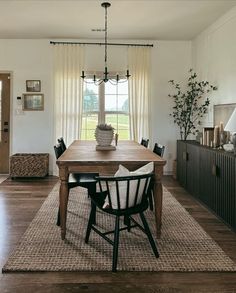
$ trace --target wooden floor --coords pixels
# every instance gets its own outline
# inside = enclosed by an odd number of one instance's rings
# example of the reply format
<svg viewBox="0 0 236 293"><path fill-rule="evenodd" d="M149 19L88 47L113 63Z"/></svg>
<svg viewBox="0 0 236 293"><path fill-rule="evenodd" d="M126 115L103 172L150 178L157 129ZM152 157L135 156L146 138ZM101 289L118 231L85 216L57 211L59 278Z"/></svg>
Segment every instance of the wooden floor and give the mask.
<svg viewBox="0 0 236 293"><path fill-rule="evenodd" d="M55 292L59 293L64 292L141 292L217 292L236 292L236 273L152 273L123 273L96 273L81 273L22 273L0 274L0 293L5 292L18 293L31 292L35 293L39 292L50 293ZM49 177L44 179L30 180L7 180L0 184L0 266L2 267L6 261L10 253L34 217L37 211L58 179L54 177ZM230 257L236 261L236 233L233 232L206 209L198 203L174 180L170 176L165 176L163 182L168 189L186 209L224 250Z"/></svg>

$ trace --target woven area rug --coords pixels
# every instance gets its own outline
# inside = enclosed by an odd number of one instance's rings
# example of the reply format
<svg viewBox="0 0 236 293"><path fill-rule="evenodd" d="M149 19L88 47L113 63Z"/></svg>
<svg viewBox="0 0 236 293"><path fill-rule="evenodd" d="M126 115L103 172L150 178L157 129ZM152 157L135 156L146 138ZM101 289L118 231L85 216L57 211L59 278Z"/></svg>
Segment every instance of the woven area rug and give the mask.
<svg viewBox="0 0 236 293"><path fill-rule="evenodd" d="M0 184L8 178L8 175L0 175Z"/></svg>
<svg viewBox="0 0 236 293"><path fill-rule="evenodd" d="M3 268L3 272L42 271L110 271L112 262L112 246L92 231L90 237L89 244L85 244L84 240L90 207L90 203L85 189L75 188L70 191L70 196L68 210L66 241L62 241L60 237L60 228L55 225L58 206L58 193L59 185L57 184L47 198L40 209L7 262ZM187 272L194 271L236 271L236 265L222 250L216 243L199 225L169 192L164 188L163 209L163 222L161 239L157 240L160 256L157 260L153 254L146 236L137 228L132 229L131 232L123 231L120 239L118 263L118 270L123 271L183 271ZM98 211L97 220L98 226L108 229L113 229L114 218ZM153 212L148 211L145 213L154 236L155 227Z"/></svg>

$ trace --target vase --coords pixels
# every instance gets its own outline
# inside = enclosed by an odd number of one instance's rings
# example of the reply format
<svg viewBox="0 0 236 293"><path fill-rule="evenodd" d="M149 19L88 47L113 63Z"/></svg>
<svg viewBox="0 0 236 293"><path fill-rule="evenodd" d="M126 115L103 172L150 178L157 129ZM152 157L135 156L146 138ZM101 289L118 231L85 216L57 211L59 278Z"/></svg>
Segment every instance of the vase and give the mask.
<svg viewBox="0 0 236 293"><path fill-rule="evenodd" d="M113 129L109 130L102 130L98 128L96 128L95 133L95 137L97 142L99 146L110 146L113 139L114 134L114 130Z"/></svg>

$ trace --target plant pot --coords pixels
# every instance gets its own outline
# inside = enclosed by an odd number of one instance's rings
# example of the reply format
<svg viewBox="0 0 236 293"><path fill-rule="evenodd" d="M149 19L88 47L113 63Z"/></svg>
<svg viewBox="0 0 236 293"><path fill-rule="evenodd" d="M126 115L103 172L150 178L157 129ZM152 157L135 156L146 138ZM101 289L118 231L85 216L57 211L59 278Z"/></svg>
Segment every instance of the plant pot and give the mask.
<svg viewBox="0 0 236 293"><path fill-rule="evenodd" d="M98 128L96 128L95 133L95 137L97 142L99 146L110 146L113 139L114 134L114 130L113 129L111 130L102 130Z"/></svg>

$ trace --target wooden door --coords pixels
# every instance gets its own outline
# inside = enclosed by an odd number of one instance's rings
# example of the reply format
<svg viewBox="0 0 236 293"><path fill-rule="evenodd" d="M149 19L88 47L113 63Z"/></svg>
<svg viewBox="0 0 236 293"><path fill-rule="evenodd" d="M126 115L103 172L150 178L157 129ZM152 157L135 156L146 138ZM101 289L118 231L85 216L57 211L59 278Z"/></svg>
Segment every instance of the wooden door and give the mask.
<svg viewBox="0 0 236 293"><path fill-rule="evenodd" d="M4 174L9 173L9 137L10 124L9 126L10 118L10 74L2 73L0 73L0 174Z"/></svg>

